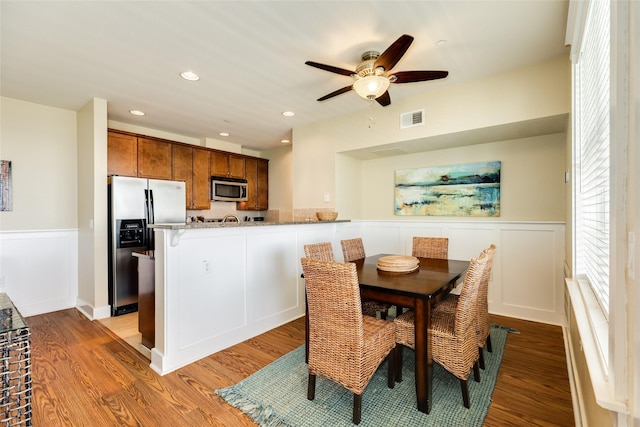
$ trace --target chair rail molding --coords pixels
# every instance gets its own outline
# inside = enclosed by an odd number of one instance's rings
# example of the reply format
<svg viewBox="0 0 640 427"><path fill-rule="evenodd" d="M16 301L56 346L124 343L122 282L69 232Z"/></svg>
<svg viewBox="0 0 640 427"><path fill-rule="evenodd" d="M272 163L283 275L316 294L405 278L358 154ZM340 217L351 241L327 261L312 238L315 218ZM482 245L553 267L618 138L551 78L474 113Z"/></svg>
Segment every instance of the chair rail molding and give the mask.
<svg viewBox="0 0 640 427"><path fill-rule="evenodd" d="M489 286L489 311L494 314L558 325L563 325L564 295L565 222L525 222L434 220L399 220L377 221L362 220L337 225L337 243L342 238L362 237L367 254L388 253L410 255L414 236L449 237L449 258L454 259L468 260L479 255L482 250L494 243L497 247L492 274Z"/></svg>

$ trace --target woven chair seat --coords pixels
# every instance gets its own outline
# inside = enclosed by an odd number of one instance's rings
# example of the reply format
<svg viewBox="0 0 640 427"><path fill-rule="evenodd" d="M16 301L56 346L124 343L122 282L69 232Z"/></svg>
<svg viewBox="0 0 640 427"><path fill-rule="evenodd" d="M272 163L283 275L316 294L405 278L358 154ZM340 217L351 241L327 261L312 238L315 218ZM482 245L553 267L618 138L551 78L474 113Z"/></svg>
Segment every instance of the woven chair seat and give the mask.
<svg viewBox="0 0 640 427"><path fill-rule="evenodd" d="M316 341L310 343L311 350L309 356L309 373L325 377L339 384L354 393L361 395L378 368L393 348L393 343L395 339L395 331L393 323L367 316L362 316L363 345L362 350L358 352L357 347L353 341L325 342L321 345ZM351 365L350 369L345 366Z"/></svg>
<svg viewBox="0 0 640 427"><path fill-rule="evenodd" d="M362 300L362 310L363 314L367 316L376 317L378 312L382 312L386 313L390 306L389 304L381 303L371 300Z"/></svg>
<svg viewBox="0 0 640 427"><path fill-rule="evenodd" d="M449 294L444 298L433 306L432 311L433 314L440 313L447 313L451 315L455 312L457 306L459 295Z"/></svg>
<svg viewBox="0 0 640 427"><path fill-rule="evenodd" d="M432 315L431 327L429 331L429 337L434 360L459 379L467 380L478 355L476 348L475 331L473 327L468 328L462 336L455 336L455 318L444 312L442 316ZM397 317L394 321L396 328L396 343L415 349L414 313L410 310Z"/></svg>
<svg viewBox="0 0 640 427"><path fill-rule="evenodd" d="M393 323L363 315L358 277L355 264L313 260L305 257L301 261L306 284L309 328L308 341L308 361L309 379L307 393L307 398L312 401L315 397L315 382L318 375L335 382L354 394L353 423L359 424L361 416L362 394L373 375L385 358L388 360L388 385L390 389L395 385L393 363L395 356L395 328Z"/></svg>

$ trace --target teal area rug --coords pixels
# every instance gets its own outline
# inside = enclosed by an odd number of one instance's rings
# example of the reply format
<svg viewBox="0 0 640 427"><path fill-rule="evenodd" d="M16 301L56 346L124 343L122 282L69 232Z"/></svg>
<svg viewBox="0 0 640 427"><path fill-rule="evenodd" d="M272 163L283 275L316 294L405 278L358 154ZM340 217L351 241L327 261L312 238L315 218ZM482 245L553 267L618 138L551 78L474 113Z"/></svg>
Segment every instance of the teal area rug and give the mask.
<svg viewBox="0 0 640 427"><path fill-rule="evenodd" d="M488 410L502 358L507 335L510 329L493 325L491 331L493 353L485 352L485 370L480 370L481 382L476 384L472 375L469 381L470 410L463 406L459 380L434 362L433 389L433 405L429 415L418 411L416 406L414 372L414 351L404 348L403 353L403 381L390 390L387 386L387 363L383 362L363 393L361 426L408 426L412 425L455 426L481 426ZM324 426L352 426L353 393L324 378L317 376L315 399L311 401L307 400L308 367L304 361L305 353L303 345L272 363L234 386L215 390L226 401L246 414L261 426L282 426L301 427Z"/></svg>

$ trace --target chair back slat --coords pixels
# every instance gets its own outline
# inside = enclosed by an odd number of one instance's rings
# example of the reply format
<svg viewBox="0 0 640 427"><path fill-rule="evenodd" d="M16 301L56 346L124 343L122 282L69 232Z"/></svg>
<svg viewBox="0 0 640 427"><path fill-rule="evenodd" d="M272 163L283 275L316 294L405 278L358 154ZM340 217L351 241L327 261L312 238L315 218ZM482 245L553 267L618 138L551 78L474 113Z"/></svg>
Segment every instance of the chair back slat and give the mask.
<svg viewBox="0 0 640 427"><path fill-rule="evenodd" d="M342 251L343 251L344 262L351 262L357 260L366 258L363 242L361 238L356 238L352 239L341 240Z"/></svg>
<svg viewBox="0 0 640 427"><path fill-rule="evenodd" d="M335 366L342 366L345 372L357 372L361 362L358 358L353 358L353 351L344 351L347 347L357 353L363 350L363 318L360 299L360 290L355 263L326 262L303 258L301 262L305 279L308 306L309 326L309 367L320 372L326 371L331 372ZM340 383L346 383L345 379L331 378Z"/></svg>
<svg viewBox="0 0 640 427"><path fill-rule="evenodd" d="M320 243L304 245L305 256L311 259L321 261L334 261L334 256L332 246L330 242L322 242Z"/></svg>
<svg viewBox="0 0 640 427"><path fill-rule="evenodd" d="M466 330L471 327L476 328L477 316L478 311L477 306L477 300L478 294L489 260L489 256L484 253L479 257L471 259L470 264L465 275L460 295L456 306L455 319L455 327L456 335L463 336Z"/></svg>
<svg viewBox="0 0 640 427"><path fill-rule="evenodd" d="M490 321L488 309L488 285L491 275L496 248L496 247L493 243L489 248L485 249L482 254L488 258L487 264L484 271L478 291L477 300L477 310L478 346L483 347L488 335L490 334Z"/></svg>
<svg viewBox="0 0 640 427"><path fill-rule="evenodd" d="M448 238L426 237L413 237L412 256L418 257L440 259L448 259Z"/></svg>

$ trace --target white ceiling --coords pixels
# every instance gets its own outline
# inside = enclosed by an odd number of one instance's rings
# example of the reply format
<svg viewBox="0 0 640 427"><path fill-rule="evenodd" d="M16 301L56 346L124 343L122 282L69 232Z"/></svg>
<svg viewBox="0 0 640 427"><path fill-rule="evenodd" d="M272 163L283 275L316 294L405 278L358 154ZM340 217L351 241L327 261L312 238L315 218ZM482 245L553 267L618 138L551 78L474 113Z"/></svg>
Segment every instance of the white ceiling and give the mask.
<svg viewBox="0 0 640 427"><path fill-rule="evenodd" d="M309 60L353 70L366 50L383 51L402 34L410 34L416 39L393 71L426 70L449 70L448 79L390 86L391 103L416 93L552 58L569 52L564 43L568 0L454 1L49 1L1 1L0 6L1 30L1 96L77 111L94 97L108 100L108 119L192 137L222 139L217 132L230 132L226 140L257 151L277 146L282 138L289 138L294 127L367 108L369 102L350 92L320 103L315 99L352 83L350 77L334 74L304 65ZM202 76L199 82L187 82L178 76L184 70L191 70ZM136 118L127 112L132 109L144 110L148 115ZM283 118L282 111L295 111L295 117ZM446 46L436 46L438 40L448 40Z"/></svg>

